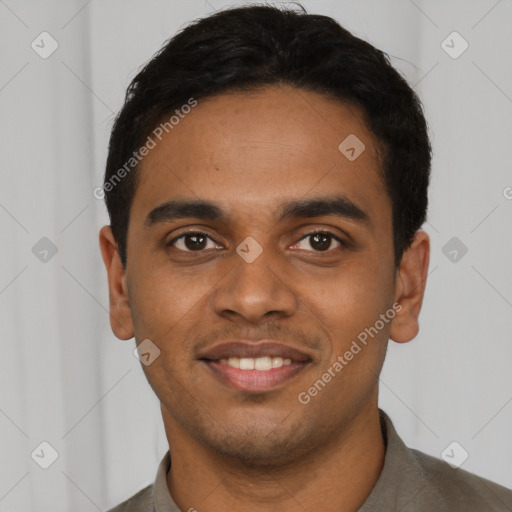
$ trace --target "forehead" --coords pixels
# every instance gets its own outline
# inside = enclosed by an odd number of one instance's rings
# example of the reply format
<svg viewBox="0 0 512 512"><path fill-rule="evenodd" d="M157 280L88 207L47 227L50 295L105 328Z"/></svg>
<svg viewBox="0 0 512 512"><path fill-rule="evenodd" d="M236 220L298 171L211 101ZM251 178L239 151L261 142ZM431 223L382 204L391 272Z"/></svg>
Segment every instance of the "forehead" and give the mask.
<svg viewBox="0 0 512 512"><path fill-rule="evenodd" d="M291 199L341 194L372 214L391 207L380 176L376 139L367 128L362 111L359 107L341 102L320 94L292 88L274 86L250 93L223 94L202 100L167 133L156 144L139 165L137 187L132 207L131 220L142 219L157 206L174 198L212 201L224 203L226 212L266 215L278 211L277 205Z"/></svg>

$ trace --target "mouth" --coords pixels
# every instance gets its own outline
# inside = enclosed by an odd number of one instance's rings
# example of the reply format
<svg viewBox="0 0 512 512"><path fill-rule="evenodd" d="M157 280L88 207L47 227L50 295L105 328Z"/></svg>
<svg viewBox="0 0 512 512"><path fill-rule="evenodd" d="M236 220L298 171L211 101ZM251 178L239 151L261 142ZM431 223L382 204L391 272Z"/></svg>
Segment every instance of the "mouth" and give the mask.
<svg viewBox="0 0 512 512"><path fill-rule="evenodd" d="M299 350L273 341L265 340L261 342L249 342L241 341L221 344L201 354L199 358L218 380L232 388L242 391L255 393L269 391L283 385L305 369L312 360L308 355Z"/></svg>

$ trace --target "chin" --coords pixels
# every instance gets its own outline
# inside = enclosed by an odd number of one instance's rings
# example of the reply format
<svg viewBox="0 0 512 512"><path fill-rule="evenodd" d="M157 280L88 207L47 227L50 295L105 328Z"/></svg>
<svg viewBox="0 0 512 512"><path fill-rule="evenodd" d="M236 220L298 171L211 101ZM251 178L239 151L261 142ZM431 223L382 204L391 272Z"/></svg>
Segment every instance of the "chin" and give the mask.
<svg viewBox="0 0 512 512"><path fill-rule="evenodd" d="M313 448L315 434L304 429L304 425L287 425L287 429L282 425L275 425L265 428L263 424L256 425L252 423L251 425L239 426L227 425L225 430L219 428L215 436L211 430L201 433L202 443L208 446L212 451L241 464L247 467L255 469L260 468L282 467L304 457L305 452L309 451Z"/></svg>

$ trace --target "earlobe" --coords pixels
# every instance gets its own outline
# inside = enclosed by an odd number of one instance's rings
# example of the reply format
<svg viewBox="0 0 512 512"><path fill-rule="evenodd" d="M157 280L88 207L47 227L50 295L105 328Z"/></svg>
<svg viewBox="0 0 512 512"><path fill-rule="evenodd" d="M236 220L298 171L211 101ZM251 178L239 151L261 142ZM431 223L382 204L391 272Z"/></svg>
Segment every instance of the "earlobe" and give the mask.
<svg viewBox="0 0 512 512"><path fill-rule="evenodd" d="M430 252L430 240L427 233L421 230L416 232L414 239L409 248L404 253L396 277L396 285L395 302L399 303L402 308L396 310L396 314L391 324L390 337L394 342L404 343L412 340L419 333L419 324L418 319L422 304L425 290Z"/></svg>
<svg viewBox="0 0 512 512"><path fill-rule="evenodd" d="M99 243L108 278L109 294L110 322L112 330L116 337L123 340L130 340L134 335L133 324L126 281L126 276L117 247L117 245L110 226L105 226L100 230L99 237Z"/></svg>

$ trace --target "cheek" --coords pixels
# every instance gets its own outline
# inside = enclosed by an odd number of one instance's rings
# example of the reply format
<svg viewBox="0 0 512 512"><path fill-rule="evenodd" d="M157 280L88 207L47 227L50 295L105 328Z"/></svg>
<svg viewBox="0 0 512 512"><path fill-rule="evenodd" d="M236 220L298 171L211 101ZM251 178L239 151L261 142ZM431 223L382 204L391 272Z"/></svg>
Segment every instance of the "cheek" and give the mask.
<svg viewBox="0 0 512 512"><path fill-rule="evenodd" d="M333 343L345 343L366 328L372 326L383 312L391 307L394 292L393 283L390 273L381 263L367 254L353 264L340 267L321 280L316 279L308 282L302 289L300 293L307 305L320 320L322 325L332 337Z"/></svg>
<svg viewBox="0 0 512 512"><path fill-rule="evenodd" d="M207 273L191 275L190 271L172 270L164 265L157 268L141 265L134 274L138 277L130 288L130 302L136 335L137 339L144 337L159 339L164 339L175 336L184 330L190 328L190 324L197 324L197 316L214 284L215 280Z"/></svg>

